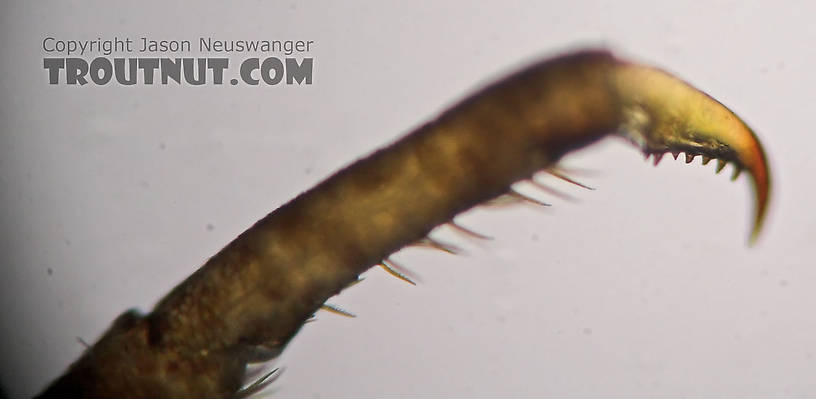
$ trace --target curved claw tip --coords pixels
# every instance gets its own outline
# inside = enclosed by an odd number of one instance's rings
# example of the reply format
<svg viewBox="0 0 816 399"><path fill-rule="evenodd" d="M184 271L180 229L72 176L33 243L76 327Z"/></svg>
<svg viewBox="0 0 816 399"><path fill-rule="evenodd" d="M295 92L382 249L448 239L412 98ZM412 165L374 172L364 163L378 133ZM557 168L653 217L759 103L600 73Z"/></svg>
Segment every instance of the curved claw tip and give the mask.
<svg viewBox="0 0 816 399"><path fill-rule="evenodd" d="M754 221L749 243L755 243L760 233L768 205L770 189L770 175L764 151L754 132L735 114L721 103L687 83L659 69L622 62L611 82L619 94L623 112L620 133L640 147L647 154L655 154L656 163L666 152L671 152L676 159L679 152L686 152L686 162L701 154L705 164L712 159L718 159L718 172L728 162L734 163L736 177L743 168L750 174L753 183L755 198Z"/></svg>
<svg viewBox="0 0 816 399"><path fill-rule="evenodd" d="M756 202L755 209L754 223L750 239L750 244L755 244L763 225L768 205L770 189L770 176L766 158L758 139L756 142L757 155L752 164L747 166L753 182Z"/></svg>

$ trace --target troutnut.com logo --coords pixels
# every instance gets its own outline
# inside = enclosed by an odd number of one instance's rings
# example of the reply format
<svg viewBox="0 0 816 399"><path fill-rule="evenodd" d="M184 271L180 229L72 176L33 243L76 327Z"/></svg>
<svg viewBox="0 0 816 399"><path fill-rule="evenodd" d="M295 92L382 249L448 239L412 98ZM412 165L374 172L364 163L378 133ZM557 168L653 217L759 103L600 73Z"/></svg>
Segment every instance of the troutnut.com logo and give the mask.
<svg viewBox="0 0 816 399"><path fill-rule="evenodd" d="M134 85L138 84L151 85L220 85L228 83L232 85L312 85L315 58L306 56L313 50L315 41L309 40L218 40L211 37L200 37L197 41L183 40L153 40L143 36L138 39L124 38L85 40L65 40L49 36L42 41L42 50L50 56L42 60L49 84L88 85ZM254 55L238 60L229 56ZM53 55L64 55L64 57L50 57ZM122 54L137 56L118 56ZM195 54L199 57L186 56Z"/></svg>

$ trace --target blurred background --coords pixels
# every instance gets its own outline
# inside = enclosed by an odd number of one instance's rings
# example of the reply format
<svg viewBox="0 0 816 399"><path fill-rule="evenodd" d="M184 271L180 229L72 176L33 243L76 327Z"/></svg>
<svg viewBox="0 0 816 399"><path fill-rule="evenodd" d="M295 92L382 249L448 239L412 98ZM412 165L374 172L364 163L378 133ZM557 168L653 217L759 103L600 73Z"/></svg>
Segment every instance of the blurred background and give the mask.
<svg viewBox="0 0 816 399"><path fill-rule="evenodd" d="M217 1L183 2L3 2L0 11L0 318L0 382L10 398L31 397L64 370L84 349L79 339L92 344L120 312L135 307L147 312L171 288L258 219L351 161L395 140L484 83L530 61L583 46L605 46L624 57L670 69L732 108L756 130L769 156L774 181L770 213L758 245L747 246L753 202L747 177L730 183L730 166L719 176L698 157L692 165L668 157L656 168L623 140L609 139L564 160L594 192L542 175L550 186L579 198L576 204L529 190L555 206L545 210L524 206L476 209L457 218L460 223L496 239L480 243L441 228L433 236L463 248L460 257L423 249L404 250L393 257L422 279L416 288L373 268L365 281L330 301L359 315L355 320L320 311L273 365L287 368L270 390L275 398L437 397L682 398L687 397L816 398L816 269L810 255L816 230L812 118L816 97L813 5L801 2L714 1L698 2L575 1L431 2L254 2L244 6ZM121 36L195 40L202 35L224 39L313 40L314 78L312 86L49 86L41 41L46 37L80 40ZM231 63L251 56L234 53Z"/></svg>

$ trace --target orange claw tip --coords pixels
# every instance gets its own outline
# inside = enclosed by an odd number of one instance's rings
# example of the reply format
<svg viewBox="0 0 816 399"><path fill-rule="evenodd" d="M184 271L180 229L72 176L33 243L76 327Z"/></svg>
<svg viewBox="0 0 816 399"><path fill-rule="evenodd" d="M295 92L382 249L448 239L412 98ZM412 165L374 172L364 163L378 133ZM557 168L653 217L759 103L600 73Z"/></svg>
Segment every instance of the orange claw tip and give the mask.
<svg viewBox="0 0 816 399"><path fill-rule="evenodd" d="M770 189L770 173L765 154L759 142L754 135L753 146L753 156L745 161L746 166L753 182L755 198L755 209L754 222L749 242L750 246L756 244L765 219L769 201Z"/></svg>

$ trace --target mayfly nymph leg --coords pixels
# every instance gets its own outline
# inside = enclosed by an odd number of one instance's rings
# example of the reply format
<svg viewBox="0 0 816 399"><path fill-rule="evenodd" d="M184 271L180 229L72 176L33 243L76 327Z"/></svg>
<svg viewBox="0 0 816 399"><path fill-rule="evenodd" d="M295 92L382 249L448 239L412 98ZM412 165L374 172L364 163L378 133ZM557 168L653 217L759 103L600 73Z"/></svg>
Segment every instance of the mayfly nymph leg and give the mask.
<svg viewBox="0 0 816 399"><path fill-rule="evenodd" d="M699 156L733 163L738 170L746 170L753 182L756 200L752 238L759 232L768 202L769 174L762 148L754 133L728 108L690 85L661 70L623 61L603 49L577 52L535 63L474 93L393 144L347 166L258 221L163 298L148 315L128 310L69 369L43 392L42 397L227 398L240 391L248 363L274 358L326 300L358 280L360 274L374 265L384 264L387 271L400 273L388 256L404 247L417 243L454 250L427 239L430 231L443 223L476 237L485 238L454 223L454 216L479 204L508 194L520 198L511 185L532 178L538 171L552 171L561 157L611 134L620 134L639 146L646 155L685 152L687 157ZM330 311L350 315L342 309L329 305ZM252 385L247 392L254 392L259 385Z"/></svg>

